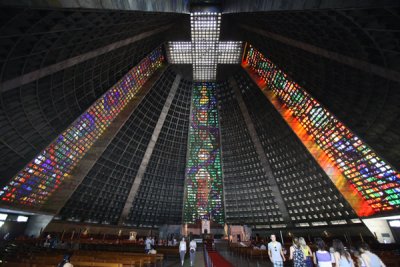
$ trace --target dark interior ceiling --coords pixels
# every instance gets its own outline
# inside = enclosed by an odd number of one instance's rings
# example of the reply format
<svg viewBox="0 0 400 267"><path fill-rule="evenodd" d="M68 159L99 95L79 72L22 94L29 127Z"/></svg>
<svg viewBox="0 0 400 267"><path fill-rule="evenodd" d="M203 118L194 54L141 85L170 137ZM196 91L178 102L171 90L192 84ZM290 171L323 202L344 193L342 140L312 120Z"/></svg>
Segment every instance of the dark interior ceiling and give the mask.
<svg viewBox="0 0 400 267"><path fill-rule="evenodd" d="M158 5L153 1L134 6L110 7L89 6L96 1L87 1L87 6L57 8L50 2L41 7L35 6L33 1L25 1L17 7L7 7L7 1L0 1L0 98L1 102L0 115L0 176L4 182L18 171L102 94L155 47L167 41L190 41L190 25L186 7L188 1L176 2L175 10L183 13L171 13L172 5ZM395 1L382 1L379 5L374 1L303 1L303 6L296 6L280 1L220 1L224 12L259 11L251 13L223 14L222 19L221 40L242 40L252 44L288 73L395 167L400 168L400 128L399 124L400 94L400 4ZM48 74L36 79L29 74L76 57L79 62L60 69L47 69ZM92 55L93 51L137 36L147 32L148 36L115 49ZM229 76L235 68L221 65L218 69L219 80ZM347 61L338 61L337 58L321 55L318 49L345 56ZM187 66L175 66L188 78L191 74ZM140 10L166 11L170 12L145 12ZM164 26L173 25L167 30L159 30ZM81 55L92 56L85 60ZM306 49L310 45L314 50Z"/></svg>
<svg viewBox="0 0 400 267"><path fill-rule="evenodd" d="M395 6L390 8L356 9L293 11L265 12L233 14L223 16L225 23L241 30L242 39L252 44L288 73L301 85L378 152L382 156L398 169L400 165L400 128L399 124L400 114L400 39L400 8ZM325 56L320 53L321 49L328 52ZM337 60L341 56L345 56L345 60ZM395 74L388 78L387 73Z"/></svg>
<svg viewBox="0 0 400 267"><path fill-rule="evenodd" d="M63 9L32 9L8 7L2 7L0 11L0 64L1 68L0 79L0 137L0 184L4 183L44 148L98 98L143 58L166 40L166 36L180 34L173 25L183 20L187 21L188 15L182 14L140 12ZM140 37L142 33L150 33L145 37L117 48L101 50L102 48L128 40L133 37ZM168 30L158 31L160 27L171 25Z"/></svg>
<svg viewBox="0 0 400 267"><path fill-rule="evenodd" d="M0 33L1 39L0 53L1 63L1 81L5 81L15 77L94 50L107 45L175 22L186 15L179 14L112 11L74 10L55 10L8 8L2 7L0 11L1 23Z"/></svg>

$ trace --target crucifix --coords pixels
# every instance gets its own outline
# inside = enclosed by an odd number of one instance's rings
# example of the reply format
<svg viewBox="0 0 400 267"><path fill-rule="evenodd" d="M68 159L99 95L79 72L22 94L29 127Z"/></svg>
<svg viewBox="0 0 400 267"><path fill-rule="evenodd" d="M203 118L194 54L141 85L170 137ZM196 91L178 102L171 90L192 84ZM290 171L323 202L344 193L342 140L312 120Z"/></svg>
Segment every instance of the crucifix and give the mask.
<svg viewBox="0 0 400 267"><path fill-rule="evenodd" d="M216 80L217 66L219 64L240 64L242 45L242 41L231 41L221 42L219 41L221 18L221 13L205 12L195 12L190 14L191 30L191 42L168 42L167 54L170 64L192 64L193 68L193 80L201 82Z"/></svg>

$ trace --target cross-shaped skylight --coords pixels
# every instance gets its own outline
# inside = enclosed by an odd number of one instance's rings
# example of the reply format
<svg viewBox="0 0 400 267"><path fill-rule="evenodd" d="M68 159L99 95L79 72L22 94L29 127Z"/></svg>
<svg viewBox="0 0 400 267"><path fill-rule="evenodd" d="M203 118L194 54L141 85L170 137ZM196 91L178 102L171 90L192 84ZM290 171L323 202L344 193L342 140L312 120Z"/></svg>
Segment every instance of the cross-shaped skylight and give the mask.
<svg viewBox="0 0 400 267"><path fill-rule="evenodd" d="M193 77L194 81L212 81L216 80L217 64L240 64L242 45L242 41L236 41L220 42L219 40L221 20L221 14L219 13L204 12L204 13L195 12L190 14L191 18L191 42L168 42L168 46L167 53L170 64L193 64Z"/></svg>

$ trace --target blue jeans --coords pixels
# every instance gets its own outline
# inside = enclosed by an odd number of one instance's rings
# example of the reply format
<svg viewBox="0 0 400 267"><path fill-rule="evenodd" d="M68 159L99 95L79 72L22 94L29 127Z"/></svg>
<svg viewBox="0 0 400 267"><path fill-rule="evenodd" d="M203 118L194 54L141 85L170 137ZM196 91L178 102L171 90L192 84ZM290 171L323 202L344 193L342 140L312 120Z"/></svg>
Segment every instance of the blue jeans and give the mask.
<svg viewBox="0 0 400 267"><path fill-rule="evenodd" d="M184 261L186 251L180 251L180 257L181 261Z"/></svg>

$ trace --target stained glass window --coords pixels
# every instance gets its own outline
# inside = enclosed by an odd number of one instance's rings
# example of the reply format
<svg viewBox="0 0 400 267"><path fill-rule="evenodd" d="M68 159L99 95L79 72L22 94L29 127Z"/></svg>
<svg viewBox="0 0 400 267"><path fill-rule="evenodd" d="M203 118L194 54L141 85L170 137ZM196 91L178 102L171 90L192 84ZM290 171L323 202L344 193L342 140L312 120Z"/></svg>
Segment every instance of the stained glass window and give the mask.
<svg viewBox="0 0 400 267"><path fill-rule="evenodd" d="M157 48L130 71L92 105L62 133L46 148L22 169L0 192L1 201L31 206L39 206L45 202L48 198L61 184L64 179L68 179L72 171L94 143L107 128L125 106L135 95L148 78L161 64L164 59L162 53L161 48Z"/></svg>
<svg viewBox="0 0 400 267"><path fill-rule="evenodd" d="M374 150L365 143L308 93L302 87L292 80L274 64L267 58L254 48L250 46L247 52L245 60L252 70L256 72L267 84L268 88L273 91L280 101L287 107L318 146L322 149L340 170L342 173L357 190L375 211L391 210L400 207L400 174L384 160L374 152Z"/></svg>
<svg viewBox="0 0 400 267"><path fill-rule="evenodd" d="M194 223L200 219L204 219L213 221L222 224L224 223L224 218L222 192L222 177L219 129L217 103L215 92L216 88L215 83L196 83L193 85L191 119L191 123L189 133L189 150L187 166L186 187L186 197L184 205L184 219L185 223Z"/></svg>

